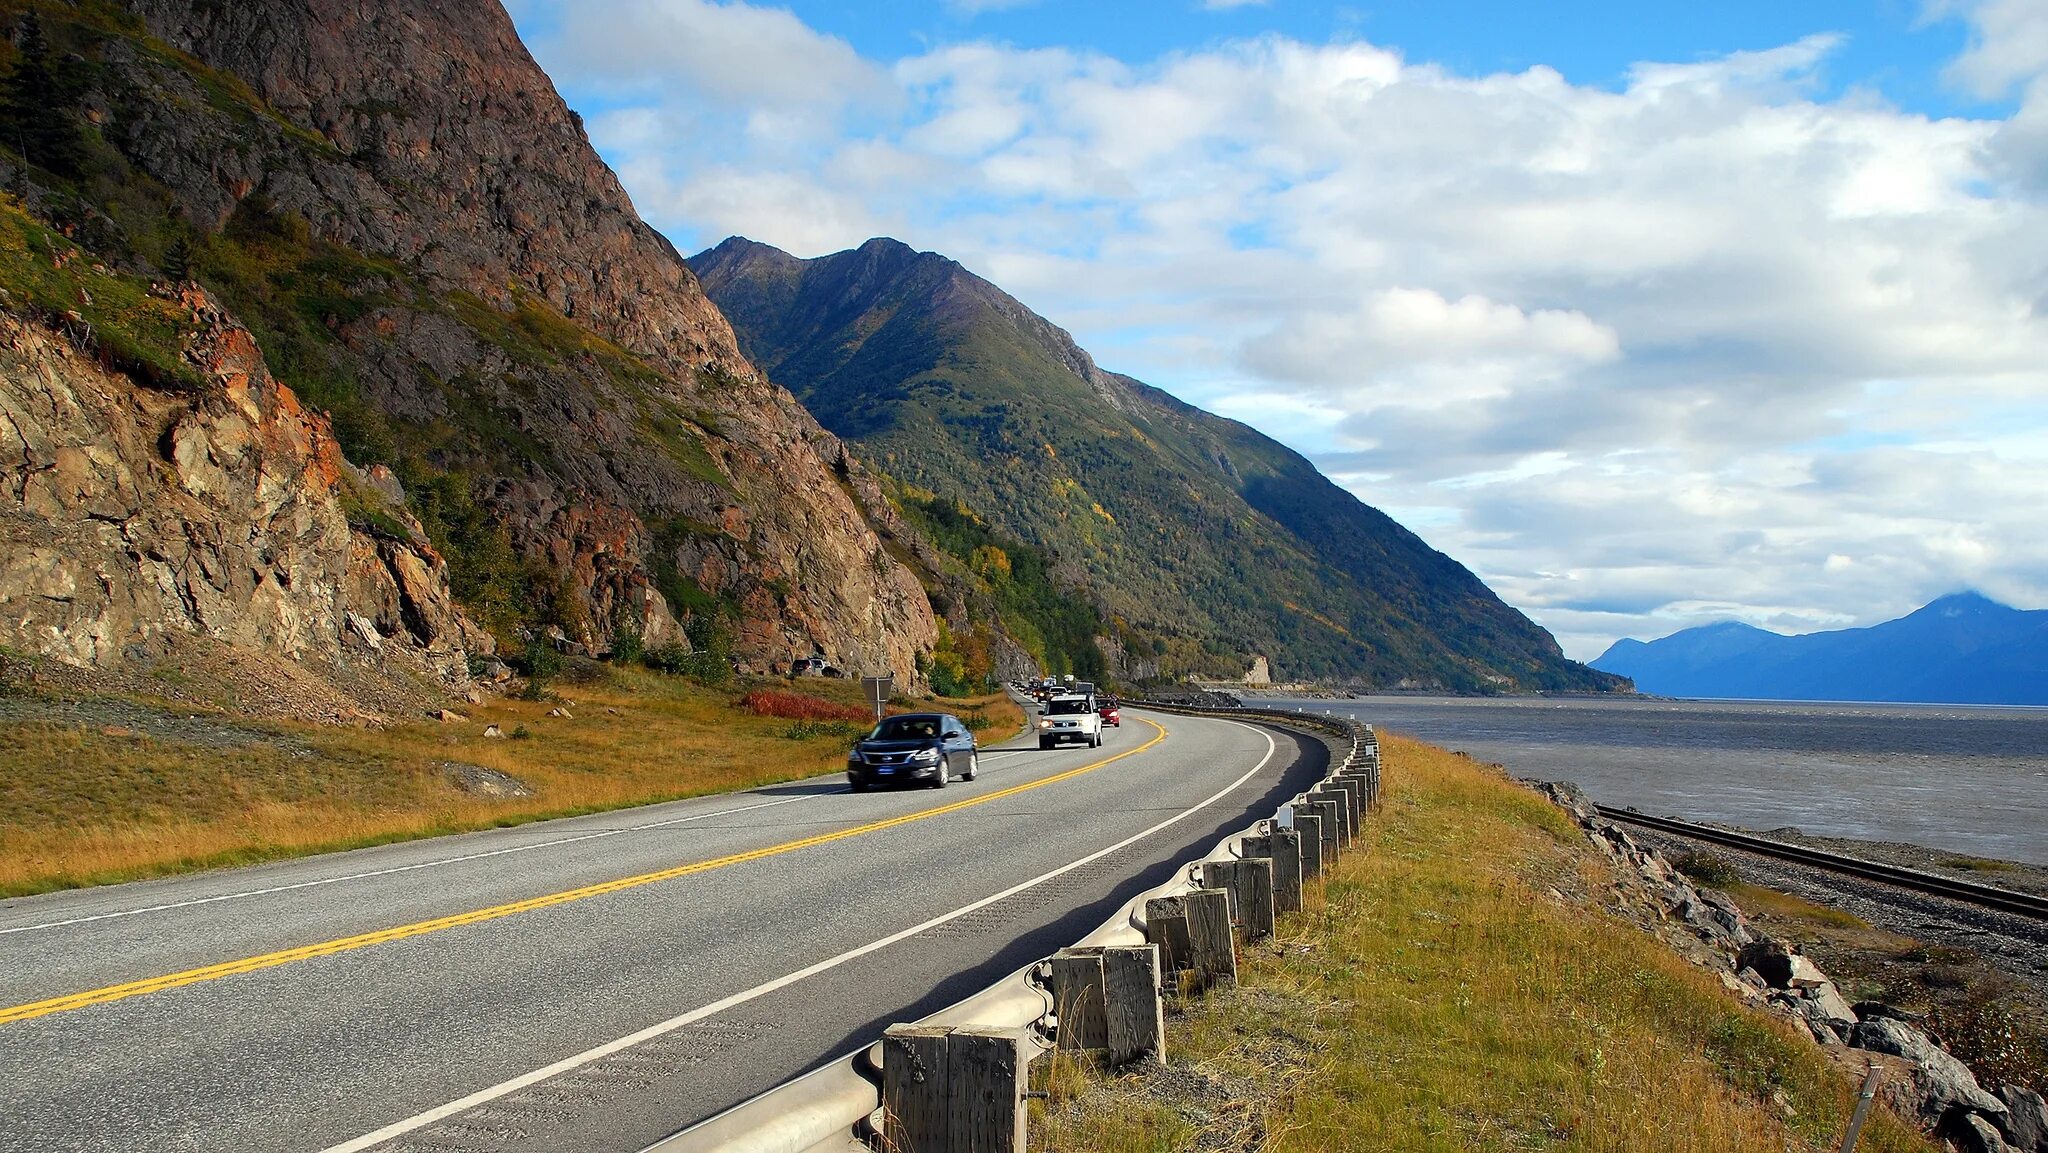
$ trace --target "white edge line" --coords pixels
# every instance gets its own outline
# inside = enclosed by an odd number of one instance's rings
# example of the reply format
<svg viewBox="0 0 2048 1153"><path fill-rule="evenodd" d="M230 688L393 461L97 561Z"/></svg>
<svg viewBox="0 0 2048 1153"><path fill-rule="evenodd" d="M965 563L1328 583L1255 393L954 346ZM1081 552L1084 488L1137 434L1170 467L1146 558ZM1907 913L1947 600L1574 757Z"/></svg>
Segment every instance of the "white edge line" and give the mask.
<svg viewBox="0 0 2048 1153"><path fill-rule="evenodd" d="M1239 725L1265 737L1268 747L1264 756L1240 777L1201 802L1122 841L985 898L845 952L509 1080L320 1151L324 1153L356 1153L629 1048L815 976L1044 883L1151 836L1208 807L1243 785L1269 762L1278 748L1270 735L1251 726Z"/></svg>
<svg viewBox="0 0 2048 1153"><path fill-rule="evenodd" d="M423 869L455 864L537 849L552 847L676 825L709 818L747 812L808 799L818 794L807 794L762 803L616 829L609 829L567 837L365 872L298 882L260 889L221 894L177 902L97 914L44 923L0 929L0 935L46 930L149 913L169 911L212 903L287 892L349 881L369 879Z"/></svg>

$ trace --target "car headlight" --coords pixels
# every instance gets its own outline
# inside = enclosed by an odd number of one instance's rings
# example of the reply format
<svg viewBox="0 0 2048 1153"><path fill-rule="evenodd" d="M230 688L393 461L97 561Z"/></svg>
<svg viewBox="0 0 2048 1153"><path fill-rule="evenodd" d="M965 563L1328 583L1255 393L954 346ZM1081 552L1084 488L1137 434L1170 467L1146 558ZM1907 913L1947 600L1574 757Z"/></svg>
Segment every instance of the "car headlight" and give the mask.
<svg viewBox="0 0 2048 1153"><path fill-rule="evenodd" d="M847 758L848 764L859 764L863 763L863 757L858 749L849 752Z"/></svg>
<svg viewBox="0 0 2048 1153"><path fill-rule="evenodd" d="M912 761L923 762L930 762L938 759L939 753L937 749L931 748L924 748L913 753L910 758Z"/></svg>
<svg viewBox="0 0 2048 1153"><path fill-rule="evenodd" d="M1053 723L1050 719L1041 719L1039 722L1039 727L1044 728L1048 728L1052 727Z"/></svg>

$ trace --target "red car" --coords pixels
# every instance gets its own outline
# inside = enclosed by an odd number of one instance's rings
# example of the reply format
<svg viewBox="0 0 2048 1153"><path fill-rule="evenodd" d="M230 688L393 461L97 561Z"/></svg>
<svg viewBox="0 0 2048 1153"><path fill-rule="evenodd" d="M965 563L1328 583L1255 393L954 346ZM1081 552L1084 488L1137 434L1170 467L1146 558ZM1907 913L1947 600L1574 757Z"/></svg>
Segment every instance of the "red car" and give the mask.
<svg viewBox="0 0 2048 1153"><path fill-rule="evenodd" d="M1104 703L1098 709L1098 716L1103 724L1120 728L1120 714L1118 706L1113 703Z"/></svg>

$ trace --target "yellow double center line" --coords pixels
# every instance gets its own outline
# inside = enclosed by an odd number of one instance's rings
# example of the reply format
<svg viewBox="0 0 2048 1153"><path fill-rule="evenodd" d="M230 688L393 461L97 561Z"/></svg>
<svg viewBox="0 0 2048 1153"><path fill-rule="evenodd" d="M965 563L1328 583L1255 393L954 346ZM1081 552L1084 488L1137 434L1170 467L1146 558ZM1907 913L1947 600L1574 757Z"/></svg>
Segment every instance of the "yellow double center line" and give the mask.
<svg viewBox="0 0 2048 1153"><path fill-rule="evenodd" d="M0 1024L35 1018L302 961L398 941L702 873L737 864L764 859L941 816L1072 779L1156 746L1168 735L1162 726L1137 718L1156 729L1156 735L1142 745L1080 767L1017 786L885 820L717 858L457 914L39 1001L0 1009Z"/></svg>

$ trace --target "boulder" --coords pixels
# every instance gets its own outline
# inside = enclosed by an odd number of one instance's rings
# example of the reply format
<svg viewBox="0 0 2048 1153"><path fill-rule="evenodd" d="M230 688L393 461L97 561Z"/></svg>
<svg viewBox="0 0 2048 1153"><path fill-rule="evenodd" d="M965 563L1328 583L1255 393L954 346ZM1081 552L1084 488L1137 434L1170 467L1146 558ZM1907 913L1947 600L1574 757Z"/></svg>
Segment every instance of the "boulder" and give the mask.
<svg viewBox="0 0 2048 1153"><path fill-rule="evenodd" d="M556 707L549 710L546 715L551 718L568 719L573 719L573 716L568 709L561 707Z"/></svg>
<svg viewBox="0 0 2048 1153"><path fill-rule="evenodd" d="M505 735L499 725L493 724L486 727L483 733L483 737L495 739L502 739Z"/></svg>
<svg viewBox="0 0 2048 1153"><path fill-rule="evenodd" d="M1677 898L1671 913L1690 927L1704 940L1730 952L1737 951L1754 940L1739 912L1709 899L1709 894L1686 885L1677 889Z"/></svg>
<svg viewBox="0 0 2048 1153"><path fill-rule="evenodd" d="M1589 796L1572 781L1544 782L1537 785L1538 790L1554 803L1568 811L1584 826L1597 820L1598 814Z"/></svg>
<svg viewBox="0 0 2048 1153"><path fill-rule="evenodd" d="M443 723L460 723L469 720L464 715L449 709L444 708L432 710L428 713L430 718L437 720Z"/></svg>
<svg viewBox="0 0 2048 1153"><path fill-rule="evenodd" d="M2048 1108L2041 1095L2019 1085L2009 1084L2001 1086L1996 1095L2008 1111L1999 1128L2007 1143L2022 1153L2048 1153Z"/></svg>
<svg viewBox="0 0 2048 1153"><path fill-rule="evenodd" d="M1840 1047L1845 1043L1839 1033L1830 1025L1824 1021L1800 1013L1796 1019L1812 1037L1816 1043L1824 1047Z"/></svg>
<svg viewBox="0 0 2048 1153"><path fill-rule="evenodd" d="M1852 1028L1858 1021L1856 1014L1832 982L1826 981L1811 989L1803 1000L1802 1012L1808 1019L1828 1024L1839 1032Z"/></svg>
<svg viewBox="0 0 2048 1153"><path fill-rule="evenodd" d="M1916 1025L1925 1020L1922 1015L1878 1001L1864 1000L1852 1004L1851 1009L1859 1020L1868 1020L1874 1018L1881 1018Z"/></svg>
<svg viewBox="0 0 2048 1153"><path fill-rule="evenodd" d="M1935 1134L1946 1140L1960 1153L2015 1153L2012 1146L2005 1141L1999 1129L1984 1116L1962 1110L1954 1110L1944 1117Z"/></svg>
<svg viewBox="0 0 2048 1153"><path fill-rule="evenodd" d="M1848 1040L1853 1047L1905 1058L1915 1064L1912 1091L1907 1095L1925 1123L1936 1124L1950 1111L1958 1108L2001 1118L2008 1112L2002 1100L1983 1090L1969 1069L1918 1029L1903 1022L1879 1017L1861 1021L1851 1030Z"/></svg>
<svg viewBox="0 0 2048 1153"><path fill-rule="evenodd" d="M1792 960L1794 954L1789 946L1773 938L1763 937L1740 949L1736 958L1737 970L1752 970L1767 987L1781 989L1790 987L1794 968Z"/></svg>

